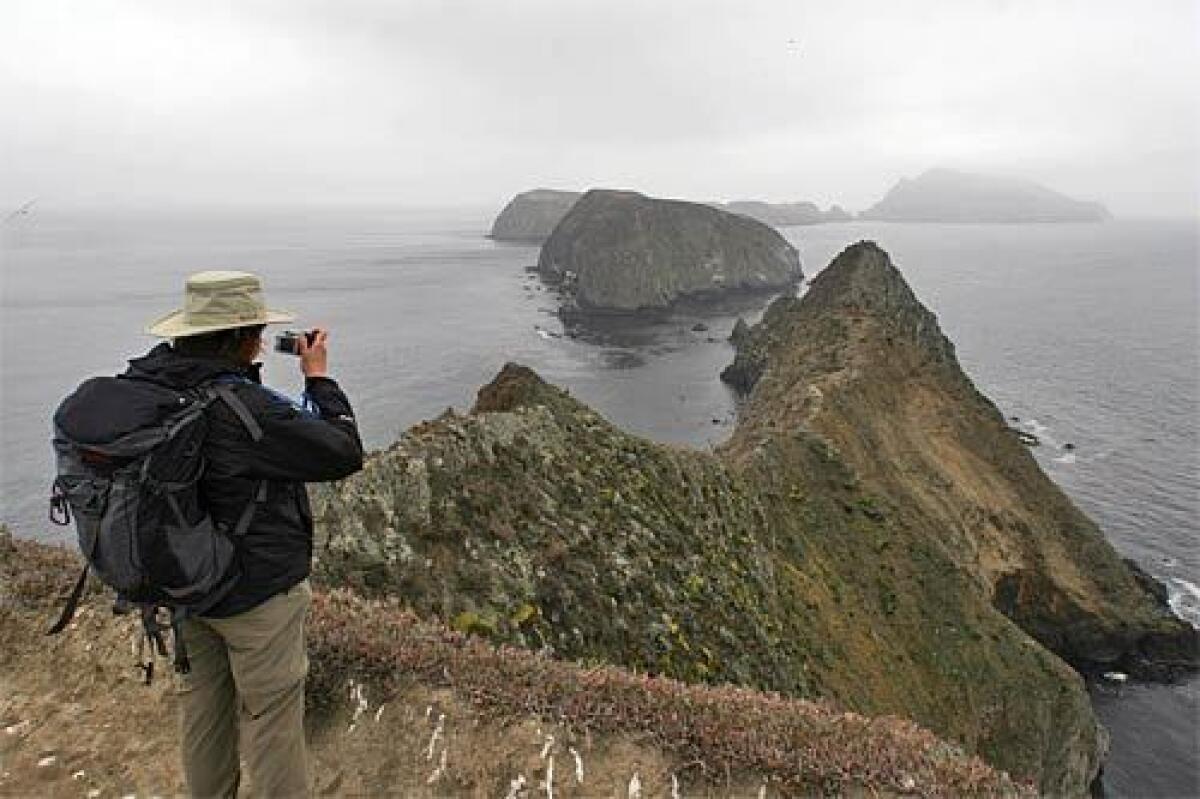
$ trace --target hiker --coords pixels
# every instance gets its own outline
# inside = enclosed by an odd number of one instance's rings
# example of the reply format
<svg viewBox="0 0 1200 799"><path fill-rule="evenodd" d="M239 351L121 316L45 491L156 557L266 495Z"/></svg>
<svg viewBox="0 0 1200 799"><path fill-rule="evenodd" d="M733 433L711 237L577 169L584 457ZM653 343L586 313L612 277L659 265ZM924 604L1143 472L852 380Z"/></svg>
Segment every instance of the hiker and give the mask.
<svg viewBox="0 0 1200 799"><path fill-rule="evenodd" d="M147 333L170 340L131 362L125 377L155 382L178 390L218 382L241 402L214 402L205 410L208 426L203 445L204 468L198 493L219 529L234 530L242 520L245 530L234 539L232 587L211 607L181 624L190 667L180 678L182 760L189 793L199 797L235 797L241 777L239 754L256 795L271 797L304 796L310 789L303 721L305 679L308 667L304 627L311 598L308 578L313 547L313 524L305 483L341 479L361 469L363 450L349 401L327 371L328 330L315 330L293 338L305 384L305 407L261 385L257 358L263 349L262 336L266 325L293 321L291 314L266 309L259 277L245 272L203 272L187 278L184 307L149 325Z"/></svg>

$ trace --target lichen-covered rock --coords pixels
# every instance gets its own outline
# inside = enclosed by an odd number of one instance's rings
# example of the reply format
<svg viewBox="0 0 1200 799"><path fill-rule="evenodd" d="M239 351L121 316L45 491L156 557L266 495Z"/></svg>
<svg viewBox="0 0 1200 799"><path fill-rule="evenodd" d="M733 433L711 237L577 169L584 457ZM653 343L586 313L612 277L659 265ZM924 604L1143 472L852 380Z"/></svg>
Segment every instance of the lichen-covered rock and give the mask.
<svg viewBox="0 0 1200 799"><path fill-rule="evenodd" d="M545 240L557 224L581 196L581 193L546 189L535 189L517 195L507 204L494 221L490 235L492 239L525 242L540 242Z"/></svg>
<svg viewBox="0 0 1200 799"><path fill-rule="evenodd" d="M733 291L771 291L794 285L802 276L798 253L775 230L755 220L696 203L649 198L631 191L591 190L573 206L542 247L537 269L547 279L561 284L566 294L584 311L626 312L666 308L682 297L714 295Z"/></svg>

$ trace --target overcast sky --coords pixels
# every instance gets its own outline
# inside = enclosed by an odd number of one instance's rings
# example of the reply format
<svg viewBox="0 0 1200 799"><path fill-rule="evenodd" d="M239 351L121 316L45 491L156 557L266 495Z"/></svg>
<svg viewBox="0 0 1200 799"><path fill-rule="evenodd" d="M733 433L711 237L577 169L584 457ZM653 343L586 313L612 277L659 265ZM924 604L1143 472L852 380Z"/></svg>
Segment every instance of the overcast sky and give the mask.
<svg viewBox="0 0 1200 799"><path fill-rule="evenodd" d="M1102 200L1117 214L1196 214L1200 164L1200 25L1197 0L973 0L893 1L615 0L229 0L1 0L0 13L0 211L39 196L44 204L237 203L379 203L393 205L497 205L524 188L609 186L693 199L815 200L861 210L899 178L936 165L1024 176L1080 198Z"/></svg>

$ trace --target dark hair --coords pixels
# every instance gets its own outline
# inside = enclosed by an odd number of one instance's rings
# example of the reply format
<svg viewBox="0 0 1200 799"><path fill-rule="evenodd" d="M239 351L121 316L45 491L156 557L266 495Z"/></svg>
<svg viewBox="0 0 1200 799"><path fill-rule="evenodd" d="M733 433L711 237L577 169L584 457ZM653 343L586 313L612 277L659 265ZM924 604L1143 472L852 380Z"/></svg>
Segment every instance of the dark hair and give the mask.
<svg viewBox="0 0 1200 799"><path fill-rule="evenodd" d="M246 340L260 336L266 325L248 326L177 338L172 341L172 348L180 354L191 357L214 358L234 360Z"/></svg>

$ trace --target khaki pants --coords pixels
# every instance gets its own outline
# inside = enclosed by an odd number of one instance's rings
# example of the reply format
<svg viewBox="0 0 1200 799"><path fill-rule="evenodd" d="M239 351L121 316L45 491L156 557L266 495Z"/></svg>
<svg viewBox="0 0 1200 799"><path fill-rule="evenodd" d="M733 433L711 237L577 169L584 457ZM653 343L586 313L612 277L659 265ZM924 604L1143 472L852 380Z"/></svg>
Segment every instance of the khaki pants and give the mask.
<svg viewBox="0 0 1200 799"><path fill-rule="evenodd" d="M306 580L245 613L227 618L198 618L185 621L183 632L192 668L180 681L182 754L188 792L195 797L236 797L241 776L239 751L256 797L299 797L308 795L309 779L304 730L304 684L308 666L304 629L311 598L311 590Z"/></svg>

